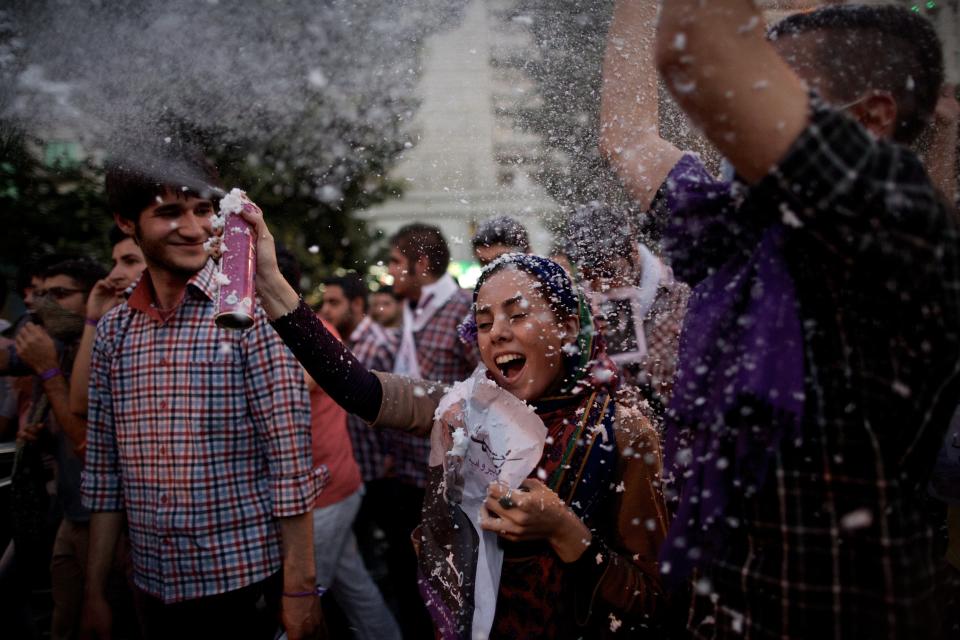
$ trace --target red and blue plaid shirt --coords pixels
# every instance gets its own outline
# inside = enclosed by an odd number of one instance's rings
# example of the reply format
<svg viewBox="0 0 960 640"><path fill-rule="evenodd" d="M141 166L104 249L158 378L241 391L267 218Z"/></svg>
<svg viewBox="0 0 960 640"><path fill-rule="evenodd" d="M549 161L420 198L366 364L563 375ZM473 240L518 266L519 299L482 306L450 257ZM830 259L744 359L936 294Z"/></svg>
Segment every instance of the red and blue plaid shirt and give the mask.
<svg viewBox="0 0 960 640"><path fill-rule="evenodd" d="M255 326L243 331L223 330L214 324L213 262L209 262L189 283L183 300L172 317L164 321L156 308L149 273L144 276L128 302L112 310L100 322L93 351L89 397L88 444L83 482L83 501L94 512L125 510L128 517L136 584L145 591L168 602L205 597L234 590L266 578L281 568L281 549L278 519L309 512L328 475L325 467L312 468L309 402L301 369L257 307Z"/></svg>
<svg viewBox="0 0 960 640"><path fill-rule="evenodd" d="M477 353L460 340L457 329L472 308L472 294L465 290L459 290L439 308L426 326L414 335L421 378L428 381L449 384L465 379L472 373L477 364ZM394 457L394 473L399 480L422 488L426 487L430 446L429 439L397 431L385 431L383 435L387 452Z"/></svg>
<svg viewBox="0 0 960 640"><path fill-rule="evenodd" d="M392 371L396 354L400 341L400 336L398 330L381 327L367 315L350 336L350 349L359 362L369 369L379 371ZM365 421L351 413L348 417L348 429L354 454L364 481L377 480L385 475L385 453L382 433L368 425Z"/></svg>

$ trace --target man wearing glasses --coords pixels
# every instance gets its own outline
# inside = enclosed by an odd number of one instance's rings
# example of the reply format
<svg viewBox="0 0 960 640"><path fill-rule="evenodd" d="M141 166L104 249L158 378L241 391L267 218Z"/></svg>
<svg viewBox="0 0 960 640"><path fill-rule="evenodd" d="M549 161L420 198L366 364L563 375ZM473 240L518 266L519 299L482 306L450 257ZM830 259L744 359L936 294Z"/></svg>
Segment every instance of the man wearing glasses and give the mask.
<svg viewBox="0 0 960 640"><path fill-rule="evenodd" d="M87 297L93 285L107 273L102 266L89 259L67 259L51 266L41 273L39 285L33 292L33 314L18 332L15 339L15 368L33 374L29 397L19 406L19 446L36 447L55 456L57 464L57 497L63 512L63 518L57 531L50 568L54 609L51 632L53 638L70 638L77 629L82 601L90 514L80 503L80 485L85 429L84 421L69 411L69 384L65 374L70 371L84 323L84 313ZM20 556L21 544L18 540L17 551Z"/></svg>

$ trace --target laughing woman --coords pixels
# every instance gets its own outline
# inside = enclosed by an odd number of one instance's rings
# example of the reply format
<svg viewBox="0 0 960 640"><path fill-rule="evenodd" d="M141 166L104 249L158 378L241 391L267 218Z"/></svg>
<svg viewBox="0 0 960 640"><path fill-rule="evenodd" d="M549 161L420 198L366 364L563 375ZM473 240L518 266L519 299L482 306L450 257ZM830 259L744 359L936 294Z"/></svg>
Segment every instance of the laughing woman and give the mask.
<svg viewBox="0 0 960 640"><path fill-rule="evenodd" d="M498 485L491 485L481 526L500 535L504 559L491 638L572 638L634 635L650 625L661 594L656 557L666 529L666 513L658 485L661 461L657 435L631 398L613 391L615 377L599 341L594 341L590 313L560 265L543 258L511 253L487 267L474 290L476 343L488 376L503 389L533 406L549 432L540 465L542 481L533 476L509 497ZM257 290L273 325L314 379L342 406L376 426L429 435L443 388L363 368L342 344L332 337L283 279L276 268L273 239L255 205L247 204L243 215L256 229L258 240Z"/></svg>

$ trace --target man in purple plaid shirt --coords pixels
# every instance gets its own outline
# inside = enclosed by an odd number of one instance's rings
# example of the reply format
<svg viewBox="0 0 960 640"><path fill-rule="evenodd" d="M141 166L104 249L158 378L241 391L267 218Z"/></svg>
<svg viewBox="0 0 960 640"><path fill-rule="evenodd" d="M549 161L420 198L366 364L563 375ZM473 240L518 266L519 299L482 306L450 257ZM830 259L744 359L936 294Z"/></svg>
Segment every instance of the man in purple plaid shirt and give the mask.
<svg viewBox="0 0 960 640"><path fill-rule="evenodd" d="M677 379L666 419L664 457L666 484L677 492L677 510L660 556L665 583L693 585L688 610L676 616L694 638L956 638L941 628L936 591L940 560L924 508L927 482L960 388L960 262L957 221L909 148L930 117L943 78L942 58L934 29L923 17L892 6L829 5L787 17L767 33L754 3L741 0L663 0L655 39L656 3L619 1L609 35L604 90L605 151L641 204L665 216L664 247L676 276L693 287L681 339ZM735 180L714 178L698 158L659 138L654 62L680 106L733 166Z"/></svg>
<svg viewBox="0 0 960 640"><path fill-rule="evenodd" d="M257 307L254 327L241 331L223 330L214 324L215 297L214 268L203 246L210 237L214 204L204 190L157 182L150 170L168 166L158 160L153 168L110 167L106 191L118 225L140 244L148 267L128 302L111 310L99 323L91 366L88 439L82 498L92 512L84 628L102 637L109 637L111 614L103 596L104 582L124 520L128 522L142 620L147 638L225 637L274 638L278 603L290 638L309 637L321 621L316 594L311 515L313 503L326 478L326 468L312 466L309 403L301 370ZM198 154L183 153L191 167L212 184L217 178Z"/></svg>

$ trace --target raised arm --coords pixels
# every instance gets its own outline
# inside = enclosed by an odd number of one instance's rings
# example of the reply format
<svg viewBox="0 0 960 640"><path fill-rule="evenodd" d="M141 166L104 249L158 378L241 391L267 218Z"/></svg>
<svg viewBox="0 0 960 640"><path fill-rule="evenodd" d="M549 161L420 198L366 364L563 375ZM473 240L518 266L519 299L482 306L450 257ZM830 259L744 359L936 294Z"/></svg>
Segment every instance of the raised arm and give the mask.
<svg viewBox="0 0 960 640"><path fill-rule="evenodd" d="M88 392L90 373L90 365L94 340L96 333L96 322L109 310L123 301L122 291L117 292L107 279L102 279L95 284L87 300L86 309L86 321L74 362L70 382L69 408L72 413L82 418L86 418L88 406Z"/></svg>
<svg viewBox="0 0 960 640"><path fill-rule="evenodd" d="M656 40L656 62L669 90L686 113L745 179L752 183L758 182L783 158L809 123L809 96L801 80L780 57L766 38L764 23L760 12L751 0L664 0Z"/></svg>
<svg viewBox="0 0 960 640"><path fill-rule="evenodd" d="M608 35L603 71L600 146L601 153L607 158L631 194L644 210L648 209L659 188L683 153L659 134L658 82L654 58L655 28L658 3L652 0L618 0Z"/></svg>
<svg viewBox="0 0 960 640"><path fill-rule="evenodd" d="M43 328L27 322L18 333L15 340L17 352L20 359L34 370L41 378L44 392L48 399L52 410L59 426L69 438L76 452L82 457L86 439L86 420L77 416L69 410L69 386L64 373L60 368L60 359L53 340Z"/></svg>
<svg viewBox="0 0 960 640"><path fill-rule="evenodd" d="M262 212L252 202L246 201L243 213L244 218L253 225L257 240L257 267L256 284L262 305L274 328L306 371L342 408L372 423L380 410L382 398L381 386L376 377L356 359L352 352L325 328L320 320L284 279L277 264L274 239L264 220Z"/></svg>

